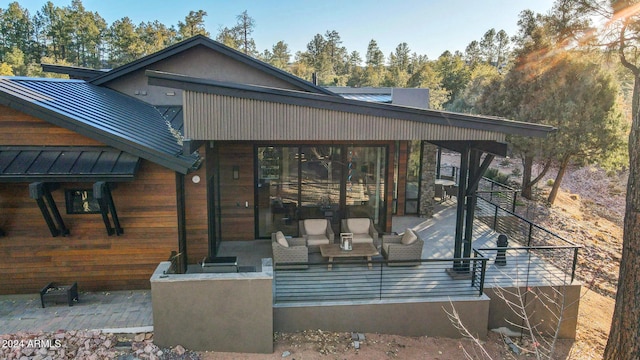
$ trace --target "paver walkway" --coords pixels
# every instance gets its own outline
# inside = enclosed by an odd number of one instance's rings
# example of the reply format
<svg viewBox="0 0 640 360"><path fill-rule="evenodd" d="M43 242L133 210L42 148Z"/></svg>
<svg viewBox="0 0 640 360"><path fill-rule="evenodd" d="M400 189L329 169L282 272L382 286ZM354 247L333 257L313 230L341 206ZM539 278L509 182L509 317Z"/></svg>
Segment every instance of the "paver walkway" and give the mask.
<svg viewBox="0 0 640 360"><path fill-rule="evenodd" d="M152 331L153 322L150 290L136 290L134 291L90 292L80 292L79 301L71 307L64 303L45 303L46 308L41 307L39 294L15 295L6 295L0 296L0 334L9 334L21 331L36 332L40 331L49 332L54 332L61 329L66 330L102 330L108 332L124 333L145 332Z"/></svg>

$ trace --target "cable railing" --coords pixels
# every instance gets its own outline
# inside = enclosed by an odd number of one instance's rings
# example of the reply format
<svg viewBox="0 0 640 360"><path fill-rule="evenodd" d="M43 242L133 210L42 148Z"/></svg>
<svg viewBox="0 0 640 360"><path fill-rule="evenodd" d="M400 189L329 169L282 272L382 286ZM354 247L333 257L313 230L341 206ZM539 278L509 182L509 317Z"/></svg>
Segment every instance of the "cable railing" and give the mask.
<svg viewBox="0 0 640 360"><path fill-rule="evenodd" d="M478 185L477 195L482 198L492 203L494 203L505 209L515 212L519 190L497 182L484 176L480 181Z"/></svg>
<svg viewBox="0 0 640 360"><path fill-rule="evenodd" d="M421 299L438 297L479 296L483 295L486 266L486 259L476 254L476 257L455 259L427 259L400 261L372 260L349 260L333 262L330 271L326 262L286 264L286 268L274 266L274 303L309 302L394 300ZM454 261L466 261L470 263L470 272L456 276L449 275ZM290 269L301 266L307 269Z"/></svg>
<svg viewBox="0 0 640 360"><path fill-rule="evenodd" d="M526 251L528 255L532 252L538 255L538 257L570 275L570 283L574 280L580 246L537 224L503 208L498 204L489 201L479 196L475 213L475 218L490 227L498 233L507 235L510 247L483 248L480 254L485 255L490 250L496 253L500 250L507 249L508 253ZM522 245L516 248L515 244Z"/></svg>

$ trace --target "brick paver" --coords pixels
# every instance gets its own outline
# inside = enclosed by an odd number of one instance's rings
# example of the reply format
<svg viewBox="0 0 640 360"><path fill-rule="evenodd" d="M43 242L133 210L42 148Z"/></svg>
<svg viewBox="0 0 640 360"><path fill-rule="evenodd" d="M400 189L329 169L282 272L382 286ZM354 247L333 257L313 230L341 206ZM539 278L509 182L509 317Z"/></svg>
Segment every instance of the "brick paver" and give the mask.
<svg viewBox="0 0 640 360"><path fill-rule="evenodd" d="M0 334L8 334L23 331L35 332L39 331L52 332L59 330L84 330L124 328L144 328L153 326L150 290L137 290L135 291L123 291L80 293L78 302L71 307L64 303L46 303L46 308L41 307L39 294L19 295L0 295Z"/></svg>

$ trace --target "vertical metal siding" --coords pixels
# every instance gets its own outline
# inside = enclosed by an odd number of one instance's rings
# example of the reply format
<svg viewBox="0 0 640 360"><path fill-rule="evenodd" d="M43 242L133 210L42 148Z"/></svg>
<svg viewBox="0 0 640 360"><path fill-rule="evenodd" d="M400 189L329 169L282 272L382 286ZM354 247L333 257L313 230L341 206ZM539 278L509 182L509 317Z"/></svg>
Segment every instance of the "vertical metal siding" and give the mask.
<svg viewBox="0 0 640 360"><path fill-rule="evenodd" d="M501 133L483 130L456 127L382 117L372 115L356 114L326 109L321 109L249 99L245 99L190 91L184 91L184 129L186 137L195 140L335 140L350 141L385 140L483 140L504 141L505 135Z"/></svg>

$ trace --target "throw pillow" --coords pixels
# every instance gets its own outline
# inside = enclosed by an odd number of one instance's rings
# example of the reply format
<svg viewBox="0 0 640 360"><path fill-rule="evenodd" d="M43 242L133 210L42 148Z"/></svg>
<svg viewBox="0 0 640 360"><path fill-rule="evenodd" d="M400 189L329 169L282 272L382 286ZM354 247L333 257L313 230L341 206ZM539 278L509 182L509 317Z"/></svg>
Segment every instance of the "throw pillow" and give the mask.
<svg viewBox="0 0 640 360"><path fill-rule="evenodd" d="M277 243L284 247L286 247L288 248L289 246L288 242L282 231L278 231L276 234L276 239Z"/></svg>
<svg viewBox="0 0 640 360"><path fill-rule="evenodd" d="M405 245L409 245L413 243L417 240L417 237L415 233L409 229L407 229L404 233L402 239L401 238L401 243Z"/></svg>

